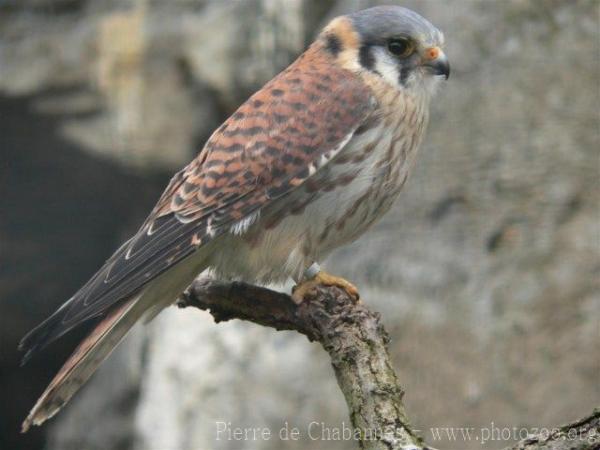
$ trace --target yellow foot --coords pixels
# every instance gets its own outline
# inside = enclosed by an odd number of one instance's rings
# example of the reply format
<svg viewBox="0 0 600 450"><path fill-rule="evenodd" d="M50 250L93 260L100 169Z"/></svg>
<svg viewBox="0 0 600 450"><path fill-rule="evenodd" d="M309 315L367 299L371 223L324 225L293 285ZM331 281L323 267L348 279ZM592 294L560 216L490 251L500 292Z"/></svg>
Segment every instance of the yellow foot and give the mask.
<svg viewBox="0 0 600 450"><path fill-rule="evenodd" d="M305 296L305 295L314 290L318 285L333 286L337 286L346 292L357 301L359 298L359 293L357 288L351 283L343 278L332 275L322 271L319 271L313 278L306 280L295 286L292 290L292 299L297 304L301 304Z"/></svg>

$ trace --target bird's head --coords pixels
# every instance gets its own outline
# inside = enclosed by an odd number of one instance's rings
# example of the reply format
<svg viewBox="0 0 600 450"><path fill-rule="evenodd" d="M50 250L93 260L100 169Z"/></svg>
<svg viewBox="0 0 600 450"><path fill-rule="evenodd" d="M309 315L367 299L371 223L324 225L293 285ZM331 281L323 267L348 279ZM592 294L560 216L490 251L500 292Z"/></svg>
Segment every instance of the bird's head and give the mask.
<svg viewBox="0 0 600 450"><path fill-rule="evenodd" d="M448 60L442 49L444 44L444 36L435 26L418 14L408 9L397 6L381 6L367 9L334 19L321 33L320 39L325 48L346 68L357 72L366 71L382 78L398 89L425 89L430 92L441 78L447 79L450 73L450 68Z"/></svg>

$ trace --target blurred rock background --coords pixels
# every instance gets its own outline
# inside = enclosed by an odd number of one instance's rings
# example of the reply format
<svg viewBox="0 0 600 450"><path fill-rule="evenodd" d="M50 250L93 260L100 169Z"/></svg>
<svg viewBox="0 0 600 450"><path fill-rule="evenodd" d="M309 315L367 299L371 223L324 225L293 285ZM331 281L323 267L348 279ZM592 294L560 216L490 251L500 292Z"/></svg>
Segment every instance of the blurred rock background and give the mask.
<svg viewBox="0 0 600 450"><path fill-rule="evenodd" d="M281 333L240 322L215 325L207 313L171 308L146 327L137 329L66 409L46 427L21 437L18 424L78 338L70 335L23 369L18 369L17 343L21 336L67 299L141 222L173 172L190 160L217 125L256 89L295 58L329 18L378 2L339 0L145 0L0 0L0 449L348 449L352 443L320 439L309 438L307 427L313 421L336 427L349 420L324 351L293 333ZM503 448L507 441L435 441L429 427L534 427L551 426L583 416L600 403L600 285L599 149L600 61L599 4L594 0L428 1L406 0L401 4L417 10L445 31L453 75L432 105L432 120L415 172L394 210L362 240L337 252L324 264L329 271L347 277L359 286L365 302L381 312L392 337L391 349L411 419L435 448ZM233 441L216 432L219 420L235 427L270 427L275 434L287 424L301 429L302 441L261 440Z"/></svg>

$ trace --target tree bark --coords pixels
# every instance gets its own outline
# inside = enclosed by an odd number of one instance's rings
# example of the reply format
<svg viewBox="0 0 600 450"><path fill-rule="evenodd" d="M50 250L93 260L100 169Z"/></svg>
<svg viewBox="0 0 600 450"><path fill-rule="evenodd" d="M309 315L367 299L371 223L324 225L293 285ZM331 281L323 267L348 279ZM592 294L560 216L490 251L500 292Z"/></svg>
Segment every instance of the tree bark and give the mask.
<svg viewBox="0 0 600 450"><path fill-rule="evenodd" d="M181 307L195 307L209 311L217 323L233 319L240 319L281 330L295 330L307 336L310 341L318 341L328 353L339 385L348 405L352 427L351 437L362 450L431 450L411 428L402 400L403 390L392 367L387 347L390 338L381 323L379 314L371 311L340 288L320 286L307 294L301 304L296 305L288 295L260 287L238 282L221 282L210 280L197 280L186 292L177 304ZM532 437L518 443L512 450L552 449L559 450L600 449L600 410L596 410L592 415L575 423L555 429L548 433Z"/></svg>
<svg viewBox="0 0 600 450"><path fill-rule="evenodd" d="M596 408L593 413L586 417L575 422L555 428L523 440L516 445L504 450L596 450L600 449L600 408Z"/></svg>

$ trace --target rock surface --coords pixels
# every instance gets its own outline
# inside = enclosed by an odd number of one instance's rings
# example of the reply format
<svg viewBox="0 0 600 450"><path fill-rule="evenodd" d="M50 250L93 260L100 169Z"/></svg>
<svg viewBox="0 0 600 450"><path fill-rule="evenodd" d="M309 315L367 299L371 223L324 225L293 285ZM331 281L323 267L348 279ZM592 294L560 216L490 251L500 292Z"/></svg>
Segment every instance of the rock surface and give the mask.
<svg viewBox="0 0 600 450"><path fill-rule="evenodd" d="M430 427L473 427L477 435L493 428L553 426L589 413L600 396L597 374L600 369L600 285L600 239L598 174L599 32L597 3L588 1L437 2L403 1L444 30L453 74L433 103L431 124L413 176L394 210L366 236L332 256L325 265L330 272L343 275L359 286L364 300L381 313L392 336L391 351L406 392L405 401L414 424L434 447L481 448L480 440L436 442ZM52 118L52 129L67 145L102 161L103 175L117 168L152 181L136 181L136 188L153 195L168 173L187 162L222 119L259 86L294 58L329 17L367 6L367 2L259 0L239 1L109 2L38 0L0 5L0 94L7 98L25 99L38 117ZM292 332L279 333L241 322L214 325L208 314L172 308L127 340L78 397L49 427L49 449L347 449L348 442L327 439L320 424L308 429L311 421L338 428L348 417L324 351ZM109 205L111 223L118 211L127 218L91 251L101 261L140 219L140 213ZM229 440L221 422L230 427L269 427L272 439ZM302 441L280 440L278 434L285 427L299 427ZM0 238L15 239L17 227L0 218ZM485 448L502 448L510 443L497 438ZM107 192L122 202L125 194ZM54 233L65 233L58 221ZM61 167L70 168L67 157Z"/></svg>

